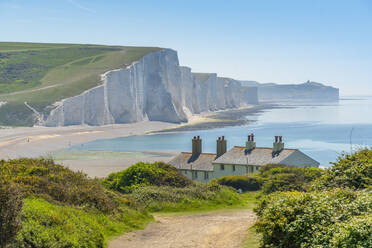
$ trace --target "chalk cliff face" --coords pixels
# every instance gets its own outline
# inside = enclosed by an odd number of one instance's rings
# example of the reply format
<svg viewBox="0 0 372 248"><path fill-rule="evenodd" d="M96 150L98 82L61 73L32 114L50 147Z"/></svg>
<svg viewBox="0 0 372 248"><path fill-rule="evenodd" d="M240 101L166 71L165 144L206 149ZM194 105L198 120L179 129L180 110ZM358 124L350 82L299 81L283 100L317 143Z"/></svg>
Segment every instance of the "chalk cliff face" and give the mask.
<svg viewBox="0 0 372 248"><path fill-rule="evenodd" d="M79 95L56 103L56 107L47 118L44 125L48 126L87 125L100 125L137 122L144 120L173 122L177 123L186 121L190 115L205 112L240 107L252 103L257 104L252 92L247 93L238 81L227 78L220 78L215 74L209 74L206 81L202 82L192 73L190 68L179 66L178 57L176 51L165 49L158 52L154 52L146 55L140 60L127 68L109 71L102 76L104 81L102 85L86 91Z"/></svg>

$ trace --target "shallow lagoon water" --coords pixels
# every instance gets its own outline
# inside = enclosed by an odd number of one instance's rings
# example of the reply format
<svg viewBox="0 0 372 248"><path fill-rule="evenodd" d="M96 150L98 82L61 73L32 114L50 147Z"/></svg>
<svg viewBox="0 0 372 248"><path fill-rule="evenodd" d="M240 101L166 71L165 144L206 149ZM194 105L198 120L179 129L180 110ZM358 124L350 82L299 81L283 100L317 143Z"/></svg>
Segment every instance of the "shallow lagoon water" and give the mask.
<svg viewBox="0 0 372 248"><path fill-rule="evenodd" d="M257 146L266 146L271 147L275 135L282 135L287 148L297 148L320 162L322 166L328 167L330 162L335 161L340 154L356 150L360 148L372 146L372 97L345 97L338 102L317 104L311 103L282 103L282 108L271 109L255 115L247 116L247 119L256 121L248 125L187 132L164 133L103 140L98 140L73 147L73 149L83 150L123 152L137 152L155 150L191 151L191 140L193 136L200 135L203 140L203 152L215 152L217 137L224 135L228 142L228 147L243 146L249 133L253 132L256 137Z"/></svg>

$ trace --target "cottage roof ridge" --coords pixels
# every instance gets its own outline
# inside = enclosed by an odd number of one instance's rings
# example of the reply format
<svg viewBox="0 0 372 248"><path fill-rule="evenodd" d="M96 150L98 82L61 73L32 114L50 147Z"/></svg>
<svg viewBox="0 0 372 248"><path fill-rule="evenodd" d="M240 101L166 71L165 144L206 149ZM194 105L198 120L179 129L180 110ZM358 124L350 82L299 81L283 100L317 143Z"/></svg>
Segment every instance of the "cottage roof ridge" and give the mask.
<svg viewBox="0 0 372 248"><path fill-rule="evenodd" d="M270 147L256 147L253 149L267 149L271 150L274 148ZM283 148L283 150L296 151L300 150L299 149L293 148ZM236 148L246 149L246 147L244 146L235 146L231 149Z"/></svg>

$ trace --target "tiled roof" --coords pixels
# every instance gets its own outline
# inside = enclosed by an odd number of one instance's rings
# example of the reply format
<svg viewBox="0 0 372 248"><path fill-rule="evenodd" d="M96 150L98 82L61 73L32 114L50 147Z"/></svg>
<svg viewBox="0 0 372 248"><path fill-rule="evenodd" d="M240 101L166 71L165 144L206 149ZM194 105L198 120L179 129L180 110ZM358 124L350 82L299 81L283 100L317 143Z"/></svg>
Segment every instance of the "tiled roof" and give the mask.
<svg viewBox="0 0 372 248"><path fill-rule="evenodd" d="M258 147L254 149L247 153L245 147L236 146L215 160L213 163L224 164L228 164L255 165L262 166L268 164L278 164L289 156L293 153L297 151L296 149L283 149L280 153L274 154L272 148L262 148Z"/></svg>
<svg viewBox="0 0 372 248"><path fill-rule="evenodd" d="M212 163L215 159L216 158L216 154L207 153L203 153L199 155L192 155L192 153L186 152L182 152L170 161L169 164L177 168L178 169L188 169L206 171L213 171L213 167Z"/></svg>

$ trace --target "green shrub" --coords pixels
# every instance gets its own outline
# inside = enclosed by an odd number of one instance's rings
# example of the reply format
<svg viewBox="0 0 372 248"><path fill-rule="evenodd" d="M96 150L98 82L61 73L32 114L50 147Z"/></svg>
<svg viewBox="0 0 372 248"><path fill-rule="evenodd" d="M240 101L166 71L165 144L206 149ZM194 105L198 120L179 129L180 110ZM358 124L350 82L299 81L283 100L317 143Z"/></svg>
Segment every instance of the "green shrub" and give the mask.
<svg viewBox="0 0 372 248"><path fill-rule="evenodd" d="M18 159L16 160L0 161L0 175L6 180L17 186L26 197L22 213L22 228L11 247L18 248L42 248L51 247L56 248L63 247L103 247L108 238L143 226L152 217L143 209L120 193L108 190L103 187L99 180L88 178L84 173L74 172L47 159ZM16 198L17 194L13 194L13 198ZM18 203L14 200L13 204Z"/></svg>
<svg viewBox="0 0 372 248"><path fill-rule="evenodd" d="M20 214L22 207L22 197L20 192L18 188L12 183L0 179L0 247L2 248L7 246L7 245L14 237L21 228Z"/></svg>
<svg viewBox="0 0 372 248"><path fill-rule="evenodd" d="M161 186L184 187L191 184L192 182L180 173L176 168L163 162L147 163L140 162L131 166L125 170L117 173L113 173L108 176L103 182L109 189L118 190L116 191L127 193L132 191L132 190L141 186L148 186L150 185Z"/></svg>
<svg viewBox="0 0 372 248"><path fill-rule="evenodd" d="M197 183L181 188L166 186L155 186L141 187L134 189L130 196L130 198L145 208L152 212L159 211L178 211L196 209L201 209L216 208L222 206L230 206L242 204L242 200L236 192L224 186L222 186L214 182L206 184L204 183Z"/></svg>
<svg viewBox="0 0 372 248"><path fill-rule="evenodd" d="M333 166L326 171L325 175L319 178L314 184L314 188L318 189L322 189L340 187L346 187L354 189L363 189L369 187L372 183L372 149L364 149L352 154L344 154L338 158L337 162L333 163L332 162Z"/></svg>
<svg viewBox="0 0 372 248"><path fill-rule="evenodd" d="M109 216L97 211L86 211L72 207L55 205L40 198L26 198L22 212L22 223L23 227L12 246L17 248L46 247L60 248L64 247L89 248L99 248L104 247L109 237L120 234L126 231L141 227L148 217L139 214L134 211L128 211L115 216Z"/></svg>
<svg viewBox="0 0 372 248"><path fill-rule="evenodd" d="M369 214L355 217L351 219L346 223L339 223L336 229L337 230L334 234L330 242L332 247L343 248L355 248L368 247L372 247L372 215L370 212Z"/></svg>
<svg viewBox="0 0 372 248"><path fill-rule="evenodd" d="M89 179L83 172L74 172L60 165L55 164L51 159L19 159L4 161L0 161L0 174L4 177L18 185L23 194L27 196L39 196L52 202L71 205L89 207L97 209L104 212L111 212L118 210L118 203L114 193L108 192L101 184L99 180Z"/></svg>
<svg viewBox="0 0 372 248"><path fill-rule="evenodd" d="M98 222L99 217L105 218L101 213L101 216L87 213L82 210L78 210L73 208L54 205L42 199L31 198L25 200L25 204L22 213L23 227L20 233L18 234L17 239L13 246L21 248L42 247L70 247L83 248L104 247L104 240L103 229Z"/></svg>
<svg viewBox="0 0 372 248"><path fill-rule="evenodd" d="M244 191L256 191L260 189L261 188L261 184L258 178L259 177L244 175L242 176L228 176L222 177L217 179L217 182L221 185L229 186L234 188L238 190L239 189L243 190Z"/></svg>
<svg viewBox="0 0 372 248"><path fill-rule="evenodd" d="M301 191L307 191L310 186L310 183L317 178L323 175L324 171L325 170L317 168L309 167L293 167L282 165L270 165L272 164L261 167L258 177L262 183L262 187L263 193L268 194L278 191L294 191L292 190Z"/></svg>
<svg viewBox="0 0 372 248"><path fill-rule="evenodd" d="M360 237L364 237L357 242L364 244L370 244L372 238L371 234L370 221L363 225L358 229L357 225L363 220L365 215L370 215L372 208L372 194L368 191L355 191L338 189L334 191L330 191L306 193L296 192L274 193L263 198L255 210L260 218L256 225L256 230L263 235L262 243L262 247L282 247L295 248L299 247L303 248L312 247L370 247L368 246L345 246L346 242L351 243Z"/></svg>

